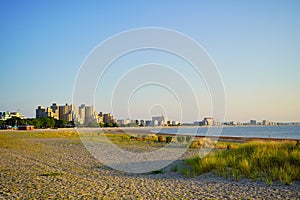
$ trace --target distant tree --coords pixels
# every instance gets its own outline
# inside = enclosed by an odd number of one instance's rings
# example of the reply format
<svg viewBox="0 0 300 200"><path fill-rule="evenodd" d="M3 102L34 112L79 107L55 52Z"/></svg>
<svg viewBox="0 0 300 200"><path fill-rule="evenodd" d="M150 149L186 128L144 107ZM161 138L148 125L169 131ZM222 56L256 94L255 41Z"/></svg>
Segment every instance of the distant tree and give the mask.
<svg viewBox="0 0 300 200"><path fill-rule="evenodd" d="M13 117L11 118L6 120L5 123L7 125L14 126L18 124L19 125L18 121L22 120L18 117Z"/></svg>
<svg viewBox="0 0 300 200"><path fill-rule="evenodd" d="M173 137L171 136L167 136L166 139L167 144L168 143L172 142Z"/></svg>
<svg viewBox="0 0 300 200"><path fill-rule="evenodd" d="M26 119L25 124L32 125L34 125L33 120L35 119Z"/></svg>
<svg viewBox="0 0 300 200"><path fill-rule="evenodd" d="M106 123L105 122L104 127L112 127L114 125L111 123Z"/></svg>
<svg viewBox="0 0 300 200"><path fill-rule="evenodd" d="M88 122L88 127L99 127L99 124L96 122L90 122L89 124Z"/></svg>
<svg viewBox="0 0 300 200"><path fill-rule="evenodd" d="M127 126L130 127L136 127L139 126L135 123L128 123Z"/></svg>
<svg viewBox="0 0 300 200"><path fill-rule="evenodd" d="M64 120L56 120L55 123L55 128L65 128L67 126L68 122Z"/></svg>
<svg viewBox="0 0 300 200"><path fill-rule="evenodd" d="M55 119L52 117L45 117L47 118L42 118L43 122L43 127L46 128L54 128L55 124Z"/></svg>
<svg viewBox="0 0 300 200"><path fill-rule="evenodd" d="M163 136L159 135L158 138L158 142L163 142Z"/></svg>
<svg viewBox="0 0 300 200"><path fill-rule="evenodd" d="M33 125L36 129L41 128L42 128L43 124L42 120L40 119L42 118L34 118L36 119L32 119L32 123Z"/></svg>
<svg viewBox="0 0 300 200"><path fill-rule="evenodd" d="M105 122L104 127L118 127L117 123L113 123L109 122L111 123L106 123Z"/></svg>
<svg viewBox="0 0 300 200"><path fill-rule="evenodd" d="M74 121L71 121L67 122L67 127L75 127L75 122Z"/></svg>

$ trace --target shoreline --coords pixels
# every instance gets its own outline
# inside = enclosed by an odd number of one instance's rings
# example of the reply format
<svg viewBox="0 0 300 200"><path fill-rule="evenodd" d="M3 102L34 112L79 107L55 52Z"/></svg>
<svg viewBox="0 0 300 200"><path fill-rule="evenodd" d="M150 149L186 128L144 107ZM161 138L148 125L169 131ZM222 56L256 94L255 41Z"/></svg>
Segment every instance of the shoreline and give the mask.
<svg viewBox="0 0 300 200"><path fill-rule="evenodd" d="M217 141L234 142L248 142L252 141L269 142L273 141L274 142L280 142L289 141L296 142L300 140L300 139L282 138L276 138L268 137L270 138L256 137L249 137L231 136L193 136L196 138L204 138L217 139ZM153 134L167 136L190 136L186 134L173 134L167 133L153 132L149 130L139 130L139 128L135 129L131 129L127 128L130 130L130 133L141 134ZM108 130L108 133L125 133L126 135L126 132L123 132L122 129L114 128L107 128L103 130Z"/></svg>
<svg viewBox="0 0 300 200"><path fill-rule="evenodd" d="M287 141L296 142L300 140L298 139L293 139L285 138L287 139L281 138L261 138L255 137L251 138L249 137L245 137L227 136L193 136L196 138L208 138L223 142L255 142L253 141L262 142L283 142ZM158 135L170 136L174 136L174 134L172 134L158 133ZM189 136L187 135L181 135L184 136Z"/></svg>
<svg viewBox="0 0 300 200"><path fill-rule="evenodd" d="M252 141L269 142L273 141L274 142L280 142L289 141L296 142L300 140L300 139L290 138L283 138L261 137L252 137L230 136L204 136L196 135L196 136L185 134L178 134L166 133L154 132L156 128L157 129L163 129L160 127L161 128L149 127L133 127L135 128L129 127L106 127L104 128L68 128L50 129L46 129L22 130L0 130L0 133L15 132L25 133L28 132L43 132L70 131L79 132L80 129L85 132L91 131L103 131L104 133L121 134L153 134L165 136L191 136L197 138L208 138L219 141L230 142L248 142ZM175 128L173 127L167 127L170 128Z"/></svg>

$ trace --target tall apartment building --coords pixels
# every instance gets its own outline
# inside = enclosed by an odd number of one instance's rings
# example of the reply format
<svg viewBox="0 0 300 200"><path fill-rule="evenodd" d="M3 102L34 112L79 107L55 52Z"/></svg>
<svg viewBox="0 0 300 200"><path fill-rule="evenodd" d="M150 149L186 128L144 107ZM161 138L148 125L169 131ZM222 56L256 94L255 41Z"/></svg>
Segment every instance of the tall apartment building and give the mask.
<svg viewBox="0 0 300 200"><path fill-rule="evenodd" d="M97 113L93 106L87 106L84 104L83 104L79 106L78 111L78 115L77 120L80 124L84 124L87 125L92 122L100 123L104 123L104 115L105 115L105 120L108 121L112 121L113 117L110 114L103 114L101 111L98 115Z"/></svg>
<svg viewBox="0 0 300 200"><path fill-rule="evenodd" d="M85 106L85 119L84 117L85 121L84 119L85 122L83 123L87 124L93 122L97 122L96 117L97 114L96 113L93 106Z"/></svg>
<svg viewBox="0 0 300 200"><path fill-rule="evenodd" d="M114 123L115 121L114 116L109 113L110 114L105 114L101 112L97 114L94 108L94 106L87 106L84 104L80 105L77 110L76 107L67 103L64 105L59 106L55 103L54 103L49 107L45 108L41 106L39 106L36 110L36 118L51 117L55 118L56 119L68 121L73 121L78 123L87 125L91 122L104 123Z"/></svg>
<svg viewBox="0 0 300 200"><path fill-rule="evenodd" d="M77 120L80 124L84 124L85 122L85 104L83 104L79 106L78 111L78 118Z"/></svg>
<svg viewBox="0 0 300 200"><path fill-rule="evenodd" d="M67 102L65 105L61 106L59 106L59 120L72 121L76 119L76 110L74 106L73 105L69 105Z"/></svg>
<svg viewBox="0 0 300 200"><path fill-rule="evenodd" d="M103 119L104 115L103 117L103 112L100 112L97 116L97 123L104 123L104 117Z"/></svg>
<svg viewBox="0 0 300 200"><path fill-rule="evenodd" d="M36 108L36 118L52 117L56 119L59 119L59 108L57 104L55 103L53 103L52 106L45 108L41 106L38 106L37 110Z"/></svg>
<svg viewBox="0 0 300 200"><path fill-rule="evenodd" d="M39 107L36 109L36 118L41 118L48 117L46 110L47 109L41 106L37 106Z"/></svg>
<svg viewBox="0 0 300 200"><path fill-rule="evenodd" d="M106 114L103 114L103 123L114 123L115 121L115 120L112 114L110 113Z"/></svg>
<svg viewBox="0 0 300 200"><path fill-rule="evenodd" d="M59 119L59 106L55 103L53 103L50 107L52 111L52 114L53 118L58 119Z"/></svg>

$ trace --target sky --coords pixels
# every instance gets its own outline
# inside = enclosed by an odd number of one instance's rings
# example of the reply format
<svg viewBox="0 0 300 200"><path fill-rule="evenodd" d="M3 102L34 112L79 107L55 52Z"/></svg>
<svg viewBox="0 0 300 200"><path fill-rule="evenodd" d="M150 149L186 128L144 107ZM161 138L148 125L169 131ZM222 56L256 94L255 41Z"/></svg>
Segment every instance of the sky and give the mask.
<svg viewBox="0 0 300 200"><path fill-rule="evenodd" d="M249 1L200 1L181 1L175 0L155 1L31 1L1 0L0 5L0 92L0 111L19 111L28 117L35 117L35 109L38 105L49 106L53 102L60 104L72 102L73 88L80 66L97 45L112 36L128 30L146 27L158 27L175 30L192 38L204 48L216 65L224 83L226 98L226 113L225 120L249 121L249 119L292 122L300 121L300 17L300 2L295 0L261 1L257 0ZM169 118L187 121L193 121L211 114L210 95L203 80L195 75L187 64L169 55L159 52L144 51L133 53L126 58L120 58L100 81L95 91L95 106L97 111L112 112L119 118L131 117L148 118L152 115L167 114ZM200 117L189 113L196 109L193 103L183 108L187 115L180 117L180 105L171 91L158 85L149 85L136 90L130 99L126 99L128 113L120 107L122 99L109 99L112 87L125 70L136 65L142 65L151 62L162 62L181 72L192 85L200 102ZM156 66L148 66L144 70L148 69ZM128 84L123 80L123 86ZM160 69L165 69L162 65Z"/></svg>

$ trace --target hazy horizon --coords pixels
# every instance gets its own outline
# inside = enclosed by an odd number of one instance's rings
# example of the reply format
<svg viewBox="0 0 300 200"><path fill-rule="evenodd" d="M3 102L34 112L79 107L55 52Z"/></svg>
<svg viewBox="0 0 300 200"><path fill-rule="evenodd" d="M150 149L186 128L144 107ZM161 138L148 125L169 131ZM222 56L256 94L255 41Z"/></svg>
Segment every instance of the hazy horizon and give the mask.
<svg viewBox="0 0 300 200"><path fill-rule="evenodd" d="M73 87L80 67L91 51L100 43L112 36L127 30L146 27L158 27L175 30L187 35L203 46L216 65L224 83L226 98L226 112L225 121L237 120L244 122L252 119L285 122L300 122L300 59L298 55L300 51L300 22L300 1L250 1L246 2L230 1L159 1L143 2L137 1L123 2L111 1L106 3L95 1L84 2L62 1L1 1L0 5L1 26L0 65L1 69L0 88L1 92L0 111L19 111L27 117L35 117L35 110L38 105L48 107L54 102L59 104L72 103ZM180 120L179 105L175 97L163 88L151 85L140 88L127 101L127 107L121 107L121 95L130 84L127 79L135 79L134 73L123 79L117 79L131 67L152 63L143 70L161 69L161 75L151 70L144 75L173 80L176 75L170 76L165 66L172 66L173 70L179 72L193 85L196 96L199 100L200 118L195 120L195 115L186 116L181 121L195 121L211 115L212 108L210 94L202 78L192 70L188 64L166 52L149 50L141 52L134 52L117 60L102 78L95 89L95 102L79 102L88 105L94 104L97 111L110 112L118 118L127 118L129 109L131 118L149 119L151 115L165 114L171 119ZM174 86L181 89L182 95L190 95L185 92L182 82L177 81ZM108 98L114 90L119 91L112 101ZM185 108L187 112L193 112L195 108L192 103L190 107ZM115 87L115 83L120 83L120 87ZM164 113L163 105L169 113Z"/></svg>

